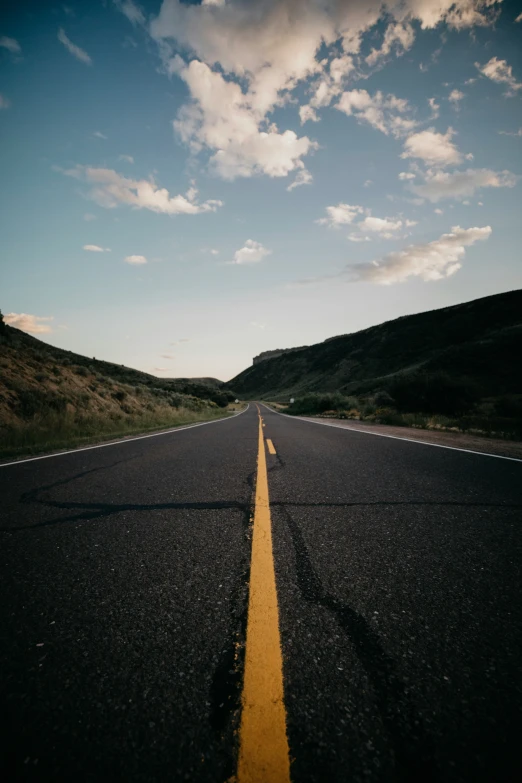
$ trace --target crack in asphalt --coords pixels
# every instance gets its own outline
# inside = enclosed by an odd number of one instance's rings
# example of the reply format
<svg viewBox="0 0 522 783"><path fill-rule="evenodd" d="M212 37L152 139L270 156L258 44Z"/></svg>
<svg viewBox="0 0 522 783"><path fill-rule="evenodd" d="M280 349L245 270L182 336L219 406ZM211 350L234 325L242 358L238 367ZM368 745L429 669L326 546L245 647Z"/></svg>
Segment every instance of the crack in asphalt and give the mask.
<svg viewBox="0 0 522 783"><path fill-rule="evenodd" d="M280 504L290 532L295 554L297 585L305 601L322 607L331 612L352 643L358 658L370 679L383 725L392 743L397 779L414 783L420 780L428 782L435 778L434 760L425 732L408 696L407 688L396 673L394 661L383 649L379 636L362 615L326 591L311 561L302 532L284 504Z"/></svg>

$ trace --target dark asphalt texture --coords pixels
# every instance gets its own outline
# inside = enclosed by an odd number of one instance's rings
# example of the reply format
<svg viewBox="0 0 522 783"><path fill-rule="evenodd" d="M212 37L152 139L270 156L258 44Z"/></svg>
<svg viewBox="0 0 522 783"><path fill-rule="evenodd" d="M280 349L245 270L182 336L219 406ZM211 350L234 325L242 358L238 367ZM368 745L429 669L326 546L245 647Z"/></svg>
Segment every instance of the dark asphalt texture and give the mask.
<svg viewBox="0 0 522 783"><path fill-rule="evenodd" d="M247 412L232 419L156 437L0 468L1 610L2 748L3 778L9 781L95 782L227 781L235 771L250 558L252 502L257 453L257 411L252 404ZM293 783L512 782L522 780L522 463L366 435L279 416L262 407L266 437L272 438L278 455L267 457Z"/></svg>

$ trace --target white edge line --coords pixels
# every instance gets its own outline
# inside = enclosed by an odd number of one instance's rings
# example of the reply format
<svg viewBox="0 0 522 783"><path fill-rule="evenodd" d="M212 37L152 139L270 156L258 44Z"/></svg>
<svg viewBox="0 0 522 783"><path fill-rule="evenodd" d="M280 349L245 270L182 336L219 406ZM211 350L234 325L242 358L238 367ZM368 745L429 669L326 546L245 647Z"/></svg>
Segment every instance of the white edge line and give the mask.
<svg viewBox="0 0 522 783"><path fill-rule="evenodd" d="M363 434L399 440L417 444L457 451L465 453L495 458L522 463L522 459L509 457L485 452L480 452L472 450L433 443L426 441L414 439L382 433L373 432L352 427L345 427L341 425L333 424L325 422L318 422L307 418L285 414L279 412L263 403L260 403L269 410L277 414L285 417L323 426L327 426L347 431L355 431Z"/></svg>
<svg viewBox="0 0 522 783"><path fill-rule="evenodd" d="M245 409L228 417L216 420L187 425L160 432L112 441L111 442L94 445L46 455L37 456L30 458L22 459L7 463L0 463L0 468L21 464L34 461L63 456L69 454L74 454L85 451L123 444L129 442L180 432L189 429L201 426L229 421L233 418L246 412L249 407L249 402Z"/></svg>

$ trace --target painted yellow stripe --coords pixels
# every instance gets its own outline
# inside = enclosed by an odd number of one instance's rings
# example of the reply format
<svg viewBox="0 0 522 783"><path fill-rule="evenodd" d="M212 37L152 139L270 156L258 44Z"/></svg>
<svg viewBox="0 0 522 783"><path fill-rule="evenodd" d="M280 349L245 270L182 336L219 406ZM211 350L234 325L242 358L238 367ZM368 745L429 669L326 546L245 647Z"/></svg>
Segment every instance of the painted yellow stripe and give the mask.
<svg viewBox="0 0 522 783"><path fill-rule="evenodd" d="M238 783L290 783L290 771L289 752L286 730L286 715L284 701L282 662L274 565L267 474L262 422L259 418L258 461L253 536L245 664L240 733L240 745L237 776Z"/></svg>
<svg viewBox="0 0 522 783"><path fill-rule="evenodd" d="M269 453L273 455L276 454L276 450L273 444L272 440L267 438L266 441L269 452Z"/></svg>

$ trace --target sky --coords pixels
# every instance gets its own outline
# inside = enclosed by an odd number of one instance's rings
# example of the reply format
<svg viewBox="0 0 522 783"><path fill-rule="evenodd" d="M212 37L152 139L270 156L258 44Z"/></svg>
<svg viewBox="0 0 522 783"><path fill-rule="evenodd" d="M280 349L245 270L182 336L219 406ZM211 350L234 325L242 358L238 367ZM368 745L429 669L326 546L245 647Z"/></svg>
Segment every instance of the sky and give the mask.
<svg viewBox="0 0 522 783"><path fill-rule="evenodd" d="M113 0L21 2L0 20L0 156L1 160L0 305L7 322L61 348L134 367L162 377L234 377L261 351L311 344L409 314L451 305L522 287L522 2L490 0L208 0L201 2Z"/></svg>

